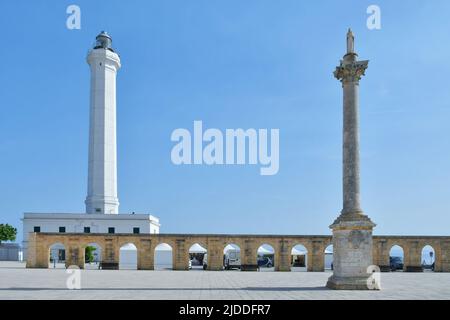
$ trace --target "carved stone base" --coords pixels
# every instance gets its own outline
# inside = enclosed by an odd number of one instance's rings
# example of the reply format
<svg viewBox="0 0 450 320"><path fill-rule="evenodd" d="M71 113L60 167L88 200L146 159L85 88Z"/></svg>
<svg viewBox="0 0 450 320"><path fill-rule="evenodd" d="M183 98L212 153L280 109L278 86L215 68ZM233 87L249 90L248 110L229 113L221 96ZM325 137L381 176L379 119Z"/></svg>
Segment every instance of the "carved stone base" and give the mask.
<svg viewBox="0 0 450 320"><path fill-rule="evenodd" d="M251 264L242 264L241 267L241 271L256 271L258 270L258 266L256 263L255 265Z"/></svg>
<svg viewBox="0 0 450 320"><path fill-rule="evenodd" d="M372 275L372 230L375 225L368 217L358 213L350 215L346 214L339 217L330 227L333 231L333 276L328 279L327 286L328 288L340 290L379 290L379 286L373 284L368 280Z"/></svg>

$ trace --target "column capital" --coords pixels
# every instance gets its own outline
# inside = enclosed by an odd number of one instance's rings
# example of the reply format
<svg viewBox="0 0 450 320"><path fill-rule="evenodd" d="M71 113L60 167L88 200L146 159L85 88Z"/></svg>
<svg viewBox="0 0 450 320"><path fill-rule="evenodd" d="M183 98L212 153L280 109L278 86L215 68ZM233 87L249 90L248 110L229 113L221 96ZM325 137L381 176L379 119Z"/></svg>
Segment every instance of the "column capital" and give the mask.
<svg viewBox="0 0 450 320"><path fill-rule="evenodd" d="M333 230L372 230L376 225L367 215L361 214L342 214L334 221L332 225L328 226Z"/></svg>
<svg viewBox="0 0 450 320"><path fill-rule="evenodd" d="M355 61L354 57L355 53L350 55L354 56L349 58L351 59L347 59L348 53L344 58L344 60L341 60L340 65L335 68L337 69L333 72L336 79L340 80L343 84L346 83L354 82L358 83L361 77L365 75L365 71L368 67L369 60L361 61Z"/></svg>

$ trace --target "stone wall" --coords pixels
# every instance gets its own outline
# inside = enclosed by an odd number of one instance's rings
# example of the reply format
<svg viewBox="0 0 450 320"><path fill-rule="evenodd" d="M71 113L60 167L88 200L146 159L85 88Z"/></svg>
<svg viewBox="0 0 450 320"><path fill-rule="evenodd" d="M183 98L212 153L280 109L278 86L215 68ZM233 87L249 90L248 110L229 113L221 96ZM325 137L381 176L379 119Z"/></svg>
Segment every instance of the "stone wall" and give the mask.
<svg viewBox="0 0 450 320"><path fill-rule="evenodd" d="M263 235L212 235L178 234L90 234L30 233L29 242L29 253L27 261L27 268L48 268L50 247L57 243L63 244L66 250L66 266L76 265L84 269L84 248L90 244L97 243L102 249L102 262L119 264L119 253L122 246L128 243L134 244L137 249L137 265L139 270L154 270L154 255L156 246L162 243L172 246L173 264L173 270L187 270L189 266L189 250L192 245L197 243L208 250L208 270L223 270L223 250L229 244L238 245L241 251L241 262L245 269L254 270L257 264L257 249L264 244L270 244L274 250L274 262L276 271L291 271L291 252L293 247L299 244L303 245L307 250L307 270L314 272L324 271L325 248L333 242L331 236ZM373 236L373 262L384 271L389 271L389 252L392 246L399 245L404 249L404 271L422 271L421 262L421 250L426 245L431 245L435 251L435 272L450 272L450 237L416 236Z"/></svg>
<svg viewBox="0 0 450 320"><path fill-rule="evenodd" d="M1 243L0 246L0 261L19 261L21 258L21 252L20 245L16 243Z"/></svg>

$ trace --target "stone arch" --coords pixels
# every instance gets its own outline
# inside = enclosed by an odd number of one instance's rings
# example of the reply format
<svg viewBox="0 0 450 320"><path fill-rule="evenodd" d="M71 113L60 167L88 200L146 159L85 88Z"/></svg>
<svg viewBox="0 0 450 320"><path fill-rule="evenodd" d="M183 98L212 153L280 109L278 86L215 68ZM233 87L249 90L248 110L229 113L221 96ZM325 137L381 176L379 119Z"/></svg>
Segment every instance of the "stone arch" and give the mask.
<svg viewBox="0 0 450 320"><path fill-rule="evenodd" d="M274 250L275 252L278 248L278 244L276 240L268 239L264 240L258 241L257 250L260 246L265 245L270 245Z"/></svg>
<svg viewBox="0 0 450 320"><path fill-rule="evenodd" d="M46 244L47 250L50 250L50 248L57 244L61 245L67 248L69 247L69 243L67 241L63 241L66 239L60 239L58 238L52 241L44 243Z"/></svg>
<svg viewBox="0 0 450 320"><path fill-rule="evenodd" d="M152 247L154 258L155 256L157 247L162 244L166 244L170 246L172 250L172 269L175 270L177 269L177 255L179 248L178 244L175 237L167 236L158 236L156 239L155 243L156 245Z"/></svg>
<svg viewBox="0 0 450 320"><path fill-rule="evenodd" d="M127 242L125 243L121 242L121 244L119 248L119 269L136 270L137 270L138 266L138 247L132 242Z"/></svg>
<svg viewBox="0 0 450 320"><path fill-rule="evenodd" d="M103 250L105 247L105 242L103 238L95 237L89 237L85 239L84 240L82 246L84 248L89 245L92 244L96 244L102 248Z"/></svg>
<svg viewBox="0 0 450 320"><path fill-rule="evenodd" d="M312 251L312 247L310 241L306 240L291 240L289 244L289 252L292 252L293 248L298 245L300 245L304 246L306 250L309 254L310 251Z"/></svg>
<svg viewBox="0 0 450 320"><path fill-rule="evenodd" d="M173 270L174 260L174 248L172 243L172 245L168 243L169 241L167 242L161 242L156 245L153 251L154 261L154 270Z"/></svg>
<svg viewBox="0 0 450 320"><path fill-rule="evenodd" d="M331 241L327 241L323 242L324 246L324 251L327 247L332 246L333 246L333 242L330 240Z"/></svg>
<svg viewBox="0 0 450 320"><path fill-rule="evenodd" d="M391 243L390 244L388 253L389 255L389 266L391 271L403 271L405 266L404 267L405 261L405 253L406 255L405 249L407 249L407 245L405 243L401 242L393 242Z"/></svg>
<svg viewBox="0 0 450 320"><path fill-rule="evenodd" d="M48 255L47 253L48 265L51 268L65 268L66 260L66 256L68 252L69 247L68 246L64 241L55 241L48 245L47 249Z"/></svg>
<svg viewBox="0 0 450 320"><path fill-rule="evenodd" d="M241 266L242 262L241 257L241 246L235 243L227 243L224 245L223 252L224 257L223 260L223 266L225 270L230 270L234 269L241 270Z"/></svg>
<svg viewBox="0 0 450 320"><path fill-rule="evenodd" d="M436 250L433 245L426 243L428 244L422 245L421 246L421 264L424 271L435 271L436 265Z"/></svg>
<svg viewBox="0 0 450 320"><path fill-rule="evenodd" d="M117 242L117 246L120 248L124 246L125 245L130 244L134 245L134 246L138 251L139 249L139 241L138 241L134 239L130 239L126 238L122 240L120 240Z"/></svg>
<svg viewBox="0 0 450 320"><path fill-rule="evenodd" d="M154 248L161 244L167 244L173 248L174 249L176 245L176 241L173 239L169 237L162 237L157 239L156 239Z"/></svg>
<svg viewBox="0 0 450 320"><path fill-rule="evenodd" d="M276 258L276 246L270 241L266 241L268 242L261 242L258 247L257 245L256 252L257 262L259 271L274 271L274 269L276 265L275 256Z"/></svg>
<svg viewBox="0 0 450 320"><path fill-rule="evenodd" d="M323 260L324 262L324 270L333 270L334 268L334 263L333 265L334 257L333 243L329 242L326 242L324 246L323 252L324 254Z"/></svg>
<svg viewBox="0 0 450 320"><path fill-rule="evenodd" d="M222 244L223 250L224 255L227 252L231 250L241 250L241 245L235 242L231 242L229 241Z"/></svg>
<svg viewBox="0 0 450 320"><path fill-rule="evenodd" d="M241 249L239 250L244 250L245 246L245 242L242 239L238 238L228 238L224 239L224 240L222 244L224 249L228 244L233 244L239 247Z"/></svg>
<svg viewBox="0 0 450 320"><path fill-rule="evenodd" d="M303 243L299 242L297 243L293 243L290 247L289 253L290 255L290 259L291 271L307 271L308 265L308 253L309 251L307 247Z"/></svg>
<svg viewBox="0 0 450 320"><path fill-rule="evenodd" d="M84 250L85 254L85 263L84 265L85 269L99 269L100 265L100 264L103 260L104 248L101 243L94 240L94 241L88 243L82 246L82 250ZM93 262L88 259L91 258L87 255L86 248L93 247L96 249L92 252L92 256Z"/></svg>
<svg viewBox="0 0 450 320"><path fill-rule="evenodd" d="M196 244L197 244L206 249L207 251L208 249L208 244L206 240L191 240L186 242L186 247L189 249Z"/></svg>
<svg viewBox="0 0 450 320"><path fill-rule="evenodd" d="M207 256L208 251L208 247L205 245L203 241L198 241L196 242L192 241L187 245L189 256L189 269L200 270L206 270L207 266L208 254Z"/></svg>

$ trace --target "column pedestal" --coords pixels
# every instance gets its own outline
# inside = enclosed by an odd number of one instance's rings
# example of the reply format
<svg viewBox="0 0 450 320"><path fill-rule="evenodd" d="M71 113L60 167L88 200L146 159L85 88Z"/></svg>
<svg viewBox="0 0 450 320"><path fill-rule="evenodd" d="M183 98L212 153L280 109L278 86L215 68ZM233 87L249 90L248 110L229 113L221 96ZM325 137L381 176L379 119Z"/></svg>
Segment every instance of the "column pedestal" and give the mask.
<svg viewBox="0 0 450 320"><path fill-rule="evenodd" d="M327 283L327 288L342 290L369 290L374 289L371 276L371 269L367 268L372 265L372 231L374 224L368 219L348 221L338 221L329 228L333 228L333 274L329 279Z"/></svg>

